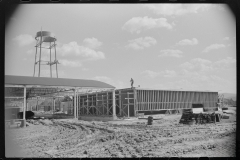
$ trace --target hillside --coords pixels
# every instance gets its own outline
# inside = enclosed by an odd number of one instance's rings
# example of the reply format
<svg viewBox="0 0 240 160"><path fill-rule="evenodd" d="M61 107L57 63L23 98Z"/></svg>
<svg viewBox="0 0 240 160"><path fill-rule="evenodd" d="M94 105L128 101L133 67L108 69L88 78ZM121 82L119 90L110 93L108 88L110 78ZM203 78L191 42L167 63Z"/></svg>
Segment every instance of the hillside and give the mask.
<svg viewBox="0 0 240 160"><path fill-rule="evenodd" d="M236 94L234 93L222 93L220 94L224 94L224 98L227 99L233 99L231 100L236 101Z"/></svg>

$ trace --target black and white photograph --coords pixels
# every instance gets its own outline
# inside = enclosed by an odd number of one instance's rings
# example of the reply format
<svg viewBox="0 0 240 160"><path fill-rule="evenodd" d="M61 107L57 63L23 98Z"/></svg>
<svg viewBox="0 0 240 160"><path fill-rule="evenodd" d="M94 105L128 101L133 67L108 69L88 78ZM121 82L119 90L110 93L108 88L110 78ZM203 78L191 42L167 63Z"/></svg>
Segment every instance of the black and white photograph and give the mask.
<svg viewBox="0 0 240 160"><path fill-rule="evenodd" d="M236 157L236 114L237 102L236 31L236 17L230 5L222 3L76 3L34 3L18 4L8 3L5 8L5 32L4 67L5 77L4 83L5 157L10 158L14 157L23 158L131 158L154 157Z"/></svg>

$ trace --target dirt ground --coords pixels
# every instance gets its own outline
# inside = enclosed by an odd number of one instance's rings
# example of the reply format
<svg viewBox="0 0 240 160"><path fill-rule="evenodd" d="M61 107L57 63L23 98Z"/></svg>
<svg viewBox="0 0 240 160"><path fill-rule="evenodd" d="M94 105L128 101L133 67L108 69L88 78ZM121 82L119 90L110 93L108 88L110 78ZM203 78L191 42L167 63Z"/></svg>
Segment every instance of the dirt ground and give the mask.
<svg viewBox="0 0 240 160"><path fill-rule="evenodd" d="M221 123L201 125L184 125L178 123L182 115L161 115L159 120L154 120L153 125L147 125L147 119L135 119L116 121L105 122L95 121L86 121L70 119L38 120L27 120L27 128L14 128L6 129L5 144L6 142L6 157L87 157L160 157L235 157L236 137L236 115L229 115L230 119L222 119Z"/></svg>

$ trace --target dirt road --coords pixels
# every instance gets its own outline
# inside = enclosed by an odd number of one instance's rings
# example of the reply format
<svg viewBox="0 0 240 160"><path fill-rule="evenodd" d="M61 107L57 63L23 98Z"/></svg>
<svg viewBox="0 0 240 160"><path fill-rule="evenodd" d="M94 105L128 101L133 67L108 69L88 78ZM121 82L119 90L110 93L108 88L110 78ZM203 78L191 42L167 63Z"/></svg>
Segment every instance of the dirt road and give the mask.
<svg viewBox="0 0 240 160"><path fill-rule="evenodd" d="M178 123L181 116L179 115L171 115L167 116L163 116L162 119L154 121L152 126L146 126L146 120L131 120L104 122L93 121L91 122L69 119L47 120L37 120L28 121L28 127L24 128L6 129L6 147L8 156L14 155L18 157L175 157L173 156L182 157L235 157L236 118L233 114L229 120L224 120L220 123L215 124L197 125L179 125Z"/></svg>

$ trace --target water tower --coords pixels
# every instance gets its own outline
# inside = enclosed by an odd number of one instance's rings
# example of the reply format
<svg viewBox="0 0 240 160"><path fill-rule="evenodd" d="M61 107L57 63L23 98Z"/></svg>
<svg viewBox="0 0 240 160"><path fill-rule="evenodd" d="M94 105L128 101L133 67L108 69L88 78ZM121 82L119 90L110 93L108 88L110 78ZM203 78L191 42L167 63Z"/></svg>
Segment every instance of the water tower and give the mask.
<svg viewBox="0 0 240 160"><path fill-rule="evenodd" d="M57 59L56 54L56 39L54 35L51 32L47 31L38 31L35 37L36 41L36 52L35 56L34 71L33 78L35 75L35 69L37 64L39 66L38 77L40 77L41 69L41 65L49 65L50 67L50 76L52 79L52 66L55 65L56 65L56 74L58 79L58 75L57 64L60 64ZM41 59L42 49L45 49L50 50L49 53L49 61L43 60ZM52 61L51 52L53 49L55 53L55 59L53 60ZM40 50L39 55L39 59L37 62L38 50Z"/></svg>

